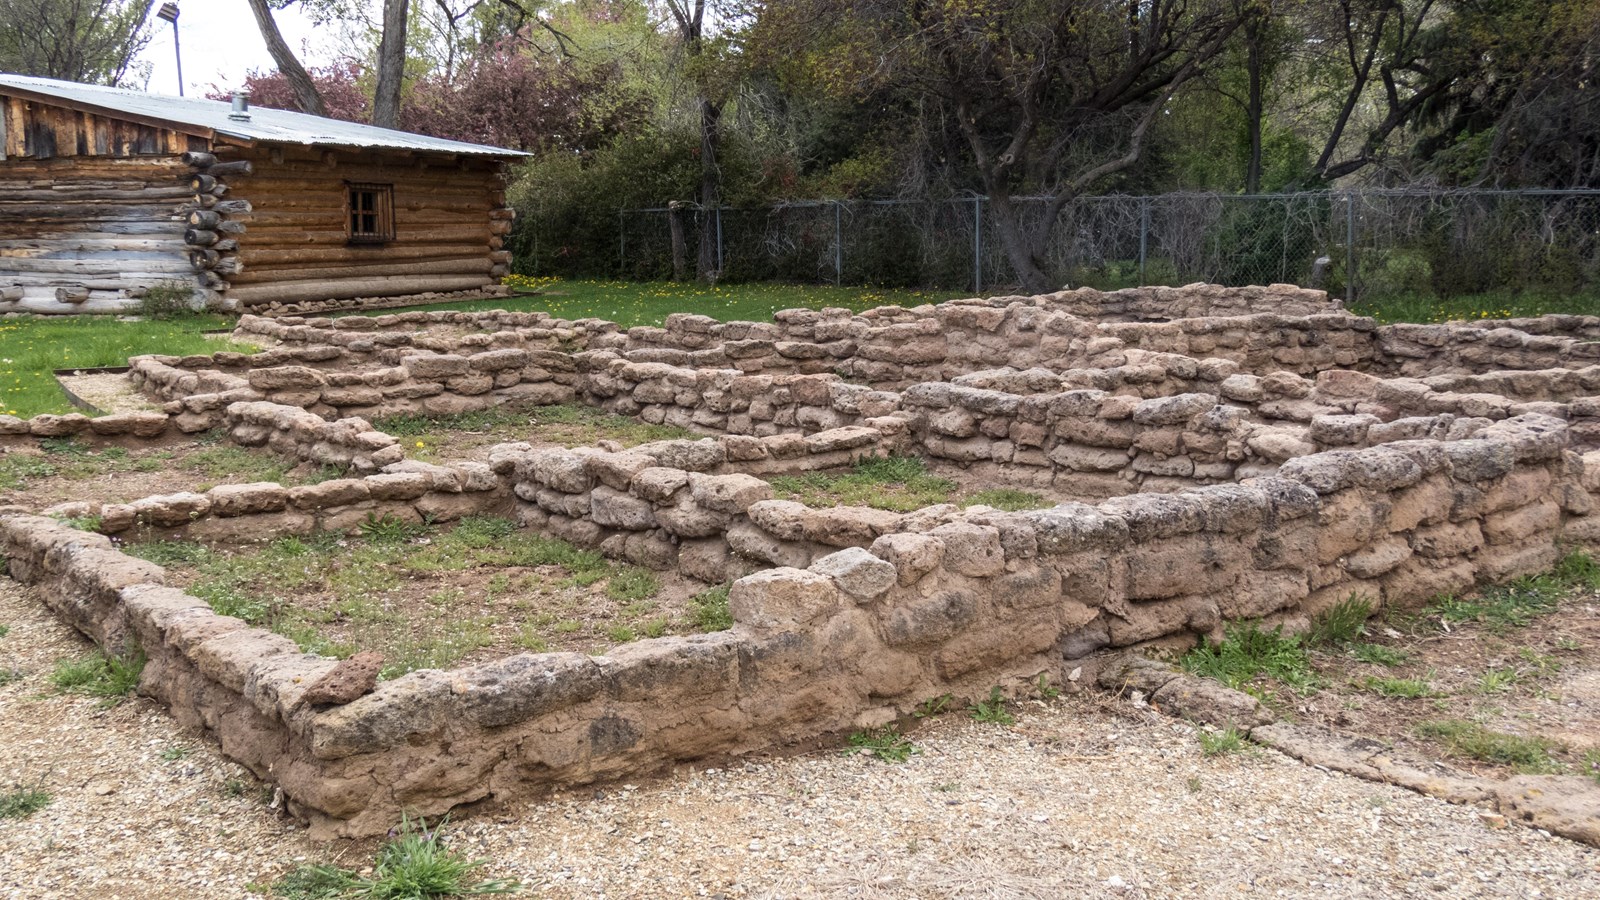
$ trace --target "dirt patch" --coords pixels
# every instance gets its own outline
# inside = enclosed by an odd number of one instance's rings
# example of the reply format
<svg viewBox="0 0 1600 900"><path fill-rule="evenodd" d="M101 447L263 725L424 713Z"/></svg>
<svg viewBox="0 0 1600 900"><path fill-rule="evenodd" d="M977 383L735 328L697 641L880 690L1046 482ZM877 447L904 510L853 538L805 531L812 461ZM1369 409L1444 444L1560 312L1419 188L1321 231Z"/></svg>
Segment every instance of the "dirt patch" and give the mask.
<svg viewBox="0 0 1600 900"><path fill-rule="evenodd" d="M310 483L338 476L337 472L306 466L298 467L265 450L239 447L207 435L196 441L167 447L91 447L71 439L41 438L34 447L0 452L0 505L35 511L69 501L120 503L143 497L185 491L202 491L219 484L272 481L287 485Z"/></svg>
<svg viewBox="0 0 1600 900"><path fill-rule="evenodd" d="M61 375L56 378L67 391L98 411L106 414L159 411L159 406L133 387L126 373L87 373L70 375Z"/></svg>
<svg viewBox="0 0 1600 900"><path fill-rule="evenodd" d="M841 506L861 506L897 512L912 512L932 505L952 503L962 506L983 505L1011 511L1046 508L1059 501L1037 493L965 476L957 471L931 472L923 459L911 457L890 457L864 460L845 472L816 472L785 476L769 476L766 480L773 486L775 498L796 501L813 508L823 509Z"/></svg>
<svg viewBox="0 0 1600 900"><path fill-rule="evenodd" d="M532 448L593 446L605 441L623 448L653 441L685 438L694 439L703 436L682 428L652 424L576 404L524 408L496 407L481 411L439 416L405 415L376 419L374 427L401 440L409 458L435 463L477 459L482 449L499 443L527 442Z"/></svg>
<svg viewBox="0 0 1600 900"><path fill-rule="evenodd" d="M727 595L680 576L613 563L592 551L580 551L565 542L518 530L506 519L470 518L450 529L425 529L391 520L369 522L357 537L329 534L283 539L252 549L212 548L182 541L129 546L129 551L166 566L174 582L208 601L217 611L262 625L297 641L305 651L344 658L361 651L379 651L385 655L385 678L420 668L452 668L526 652L567 651L594 653L637 639L695 632L720 624L717 609Z"/></svg>

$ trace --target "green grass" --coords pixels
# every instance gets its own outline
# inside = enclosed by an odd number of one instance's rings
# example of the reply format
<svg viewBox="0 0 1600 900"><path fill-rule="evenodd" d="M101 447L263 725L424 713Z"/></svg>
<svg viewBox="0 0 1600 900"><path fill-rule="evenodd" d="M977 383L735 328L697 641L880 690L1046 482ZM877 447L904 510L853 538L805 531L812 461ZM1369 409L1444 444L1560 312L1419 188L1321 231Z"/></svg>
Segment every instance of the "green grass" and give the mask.
<svg viewBox="0 0 1600 900"><path fill-rule="evenodd" d="M1511 767L1521 774L1547 774L1560 771L1560 766L1549 755L1558 746L1543 739L1517 736L1488 729L1478 724L1461 720L1435 720L1421 723L1415 729L1418 736L1439 743L1449 755Z"/></svg>
<svg viewBox="0 0 1600 900"><path fill-rule="evenodd" d="M968 708L969 715L975 722L1008 726L1015 723L1015 719L1008 709L1008 701L1003 697L999 686L994 686L986 699L974 701Z"/></svg>
<svg viewBox="0 0 1600 900"><path fill-rule="evenodd" d="M1317 680L1311 666L1303 640L1299 636L1283 634L1281 627L1265 632L1255 622L1230 623L1226 628L1223 642L1215 645L1205 644L1184 655L1181 660L1182 667L1191 673L1212 678L1236 689L1243 689L1260 677L1271 678L1301 693L1316 689Z"/></svg>
<svg viewBox="0 0 1600 900"><path fill-rule="evenodd" d="M297 642L303 651L343 658L365 648L384 652L387 662L380 676L390 678L421 668L445 668L494 641L493 627L500 619L514 580L503 573L490 578L470 611L455 612L467 598L451 581L451 573L478 569L559 567L557 571L519 574L516 587L553 591L556 608L574 599L563 591L590 587L627 609L588 625L568 612L533 617L515 631L514 645L537 652L548 650L558 637L586 632L615 643L664 634L671 624L651 618L660 580L647 570L606 560L601 554L518 528L508 519L468 516L450 528L432 528L388 516L362 522L359 537L320 533L304 537L285 537L249 551L224 553L194 542L172 541L128 545L127 552L168 568L191 570L189 592L205 600L217 612L268 628ZM394 608L388 592L402 590L441 614L409 617ZM688 627L702 624L699 604L692 603ZM319 598L315 605L296 602L307 595Z"/></svg>
<svg viewBox="0 0 1600 900"><path fill-rule="evenodd" d="M901 733L895 725L889 724L880 728L859 730L849 735L847 753L863 753L884 762L895 763L905 762L919 751L910 739Z"/></svg>
<svg viewBox="0 0 1600 900"><path fill-rule="evenodd" d="M1389 677L1367 676L1360 684L1363 689L1385 697L1403 699L1418 699L1439 696L1427 681L1420 679L1412 679Z"/></svg>
<svg viewBox="0 0 1600 900"><path fill-rule="evenodd" d="M729 585L722 585L702 592L690 598L690 607L693 624L696 630L709 633L731 629L734 624L729 606Z"/></svg>
<svg viewBox="0 0 1600 900"><path fill-rule="evenodd" d="M51 373L60 369L126 365L130 356L152 353L182 355L227 350L249 352L255 348L207 339L200 332L231 327L233 319L219 316L193 316L157 321L124 321L112 316L17 317L0 322L0 413L25 418L46 413L59 414L80 411L70 404Z"/></svg>
<svg viewBox="0 0 1600 900"><path fill-rule="evenodd" d="M1196 735L1204 756L1215 757L1237 754L1243 752L1248 746L1247 737L1235 727L1231 726L1220 730L1199 730Z"/></svg>
<svg viewBox="0 0 1600 900"><path fill-rule="evenodd" d="M860 461L847 473L808 473L801 475L769 478L776 498L793 500L814 508L829 508L837 506L862 506L899 512L908 512L932 505L949 502L958 486L953 480L927 474L925 462L916 457L887 457Z"/></svg>
<svg viewBox="0 0 1600 900"><path fill-rule="evenodd" d="M137 687L145 662L143 652L136 652L124 658L97 653L74 660L60 659L50 677L50 682L58 691L84 694L101 698L111 704L115 704L133 693Z"/></svg>
<svg viewBox="0 0 1600 900"><path fill-rule="evenodd" d="M619 323L625 328L640 325L660 325L671 312L690 312L726 321L770 321L774 312L784 309L839 307L858 311L886 305L915 306L971 296L970 290L897 290L867 287L841 287L771 283L756 283L710 286L684 283L538 279L529 279L543 294L429 305L413 309L444 310L490 310L545 311L562 319L600 318ZM395 312L387 309L370 315Z"/></svg>
<svg viewBox="0 0 1600 900"><path fill-rule="evenodd" d="M1351 650L1358 661L1389 667L1396 667L1404 664L1409 659L1409 654L1386 646L1370 643L1357 643Z"/></svg>
<svg viewBox="0 0 1600 900"><path fill-rule="evenodd" d="M10 626L6 624L0 623L0 638L4 638L9 634Z"/></svg>
<svg viewBox="0 0 1600 900"><path fill-rule="evenodd" d="M1560 579L1550 574L1520 578L1506 585L1490 587L1476 595L1467 597L1446 596L1431 603L1428 611L1447 626L1471 622L1478 623L1493 633L1501 633L1511 628L1527 627L1537 617L1554 611L1570 589Z"/></svg>
<svg viewBox="0 0 1600 900"><path fill-rule="evenodd" d="M1355 644L1365 633L1365 624L1373 611L1372 602L1354 594L1315 617L1304 641L1310 646L1326 646L1346 647Z"/></svg>
<svg viewBox="0 0 1600 900"><path fill-rule="evenodd" d="M425 819L405 819L379 851L368 875L325 864L312 864L295 867L270 886L270 895L288 900L426 900L516 893L516 883L505 880L476 880L487 862L468 858L444 844L444 823L430 828Z"/></svg>
<svg viewBox="0 0 1600 900"><path fill-rule="evenodd" d="M49 793L38 787L19 787L12 790L0 793L0 819L23 819L47 807L53 798Z"/></svg>
<svg viewBox="0 0 1600 900"><path fill-rule="evenodd" d="M1401 322L1430 323L1528 317L1554 313L1593 315L1600 306L1600 298L1579 292L1539 289L1515 293L1507 291L1447 298L1440 298L1429 295L1399 294L1377 299L1360 301L1350 307L1351 312L1358 315L1371 316L1384 323Z"/></svg>

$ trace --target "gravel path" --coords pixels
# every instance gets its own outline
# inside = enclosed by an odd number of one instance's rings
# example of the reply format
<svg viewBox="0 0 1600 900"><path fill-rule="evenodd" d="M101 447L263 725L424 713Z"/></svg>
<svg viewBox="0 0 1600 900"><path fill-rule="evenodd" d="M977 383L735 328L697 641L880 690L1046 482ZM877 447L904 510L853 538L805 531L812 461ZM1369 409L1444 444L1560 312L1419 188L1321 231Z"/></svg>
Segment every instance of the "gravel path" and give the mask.
<svg viewBox="0 0 1600 900"><path fill-rule="evenodd" d="M1011 729L949 716L914 736L921 752L902 766L832 752L690 769L662 779L581 791L464 819L454 831L453 845L493 863L487 874L521 879L542 897L858 897L862 898L1249 897L1600 897L1600 851L1519 827L1494 828L1474 810L1306 767L1271 752L1205 759L1187 727L1125 706L1070 699L1024 706ZM37 607L12 582L0 579L0 666L27 673L0 688L0 790L41 782L55 800L25 820L0 820L0 898L126 900L247 897L249 882L269 882L299 858L359 865L371 859L372 845L314 845L262 803L261 787L145 699L102 710L93 699L51 694L47 677L56 659L88 653L89 644Z"/></svg>

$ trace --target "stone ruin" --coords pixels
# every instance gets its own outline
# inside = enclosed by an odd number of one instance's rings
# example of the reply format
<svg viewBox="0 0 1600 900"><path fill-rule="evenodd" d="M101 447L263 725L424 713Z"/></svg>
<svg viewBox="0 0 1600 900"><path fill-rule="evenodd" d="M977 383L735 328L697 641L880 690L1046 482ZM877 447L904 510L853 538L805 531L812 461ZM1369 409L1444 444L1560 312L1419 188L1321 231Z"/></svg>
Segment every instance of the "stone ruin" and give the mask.
<svg viewBox="0 0 1600 900"><path fill-rule="evenodd" d="M1113 652L1190 646L1245 618L1302 629L1313 615L1355 595L1392 608L1550 568L1567 546L1600 546L1600 317L1563 316L1439 325L1386 325L1348 314L1317 290L1196 286L956 301L911 309L783 311L764 324L673 314L660 329L510 312L415 312L372 317L241 319L235 337L267 345L263 353L134 358L130 378L165 411L133 415L0 417L0 444L57 435L124 444L222 428L234 442L347 471L347 477L303 487L251 484L0 518L10 573L109 651L136 645L149 657L140 688L282 791L317 836L379 834L400 816L662 769L676 762L773 748L903 719L929 698L1028 692L1040 682L1087 683ZM491 513L608 555L713 584L730 582L731 630L630 642L602 654L530 653L447 671L415 670L352 699L327 693L340 661L302 653L293 641L224 616L170 585L160 567L120 553L116 542L176 537L224 544L355 527L369 515L443 521ZM433 465L406 458L404 445L369 422L396 413L443 414L510 404L580 403L705 434L702 439L558 449L501 443L475 461ZM942 504L908 513L777 501L763 476L833 470L892 453L1042 493L1057 506L1023 513ZM79 531L48 515L97 515L101 534Z"/></svg>

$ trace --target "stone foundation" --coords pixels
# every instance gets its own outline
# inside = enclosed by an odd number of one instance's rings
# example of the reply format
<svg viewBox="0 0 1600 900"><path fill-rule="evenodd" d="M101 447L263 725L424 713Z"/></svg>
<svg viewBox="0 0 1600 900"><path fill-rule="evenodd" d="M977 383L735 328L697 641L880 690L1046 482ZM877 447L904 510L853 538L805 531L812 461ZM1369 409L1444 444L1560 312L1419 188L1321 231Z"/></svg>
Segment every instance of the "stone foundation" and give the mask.
<svg viewBox="0 0 1600 900"><path fill-rule="evenodd" d="M336 666L165 585L162 569L117 552L110 539L33 515L0 517L0 540L14 576L111 652L138 646L149 659L140 688L279 787L320 836L379 834L404 812L434 816L462 804L653 771L676 762L772 747L888 723L945 694L961 700L1082 679L1111 649L1190 646L1242 618L1298 627L1351 596L1388 608L1548 569L1569 546L1600 548L1599 321L1574 316L1485 326L1385 326L1339 313L1321 294L1278 286L1234 291L1206 287L1098 295L1091 291L864 313L785 311L772 323L727 323L676 315L660 330L561 322L536 314L418 314L351 320L244 319L240 330L281 341L273 356L136 360L146 391L246 443L371 474L300 488L244 484L84 510L122 540L178 537L227 543L316 530L354 530L366 516L441 520L492 513L636 564L731 585L731 631L628 643L602 655L528 654L450 671L413 671L347 703L301 703L304 691ZM402 459L403 447L363 418L379 410L440 408L461 404L571 400L704 431L705 439L565 449L498 444L479 462L435 466ZM813 509L774 498L760 475L841 469L866 456L916 454L1083 500L1027 513L945 505L902 514L862 508ZM1163 297L1177 308L1239 315L1153 323ZM1306 317L1260 311L1307 303Z"/></svg>

